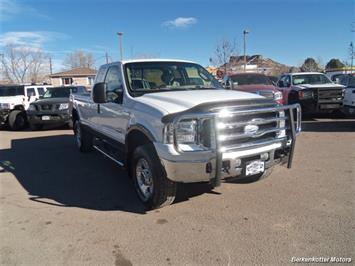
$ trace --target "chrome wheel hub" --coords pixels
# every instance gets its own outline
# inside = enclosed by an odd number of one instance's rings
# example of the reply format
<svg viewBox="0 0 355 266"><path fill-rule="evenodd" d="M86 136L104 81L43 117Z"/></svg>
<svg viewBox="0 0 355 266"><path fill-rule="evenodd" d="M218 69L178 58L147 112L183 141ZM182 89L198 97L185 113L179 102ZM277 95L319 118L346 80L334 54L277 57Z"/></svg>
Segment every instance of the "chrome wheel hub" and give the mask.
<svg viewBox="0 0 355 266"><path fill-rule="evenodd" d="M150 168L148 163L144 158L140 158L137 163L136 166L136 176L138 188L141 196L144 201L147 201L152 196L153 192L153 176Z"/></svg>

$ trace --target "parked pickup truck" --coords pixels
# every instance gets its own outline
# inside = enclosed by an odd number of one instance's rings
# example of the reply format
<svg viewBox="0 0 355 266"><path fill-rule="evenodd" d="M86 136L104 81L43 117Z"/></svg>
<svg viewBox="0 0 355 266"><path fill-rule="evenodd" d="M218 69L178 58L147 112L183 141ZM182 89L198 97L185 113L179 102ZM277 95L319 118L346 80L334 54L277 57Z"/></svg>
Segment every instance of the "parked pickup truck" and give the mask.
<svg viewBox="0 0 355 266"><path fill-rule="evenodd" d="M161 60L133 60L103 65L98 71L90 97L82 95L72 95L70 101L77 145L81 152L86 152L95 149L114 161L121 166L125 166L134 182L139 198L149 209L156 208L172 203L175 198L177 183L209 182L214 186L219 186L222 179L235 178L245 178L253 181L269 175L275 164L286 164L291 167L297 133L301 130L300 108L299 104L284 106L279 105L274 101L259 95L237 91L226 90L201 66L191 61Z"/></svg>
<svg viewBox="0 0 355 266"><path fill-rule="evenodd" d="M53 124L66 124L70 129L73 126L71 117L69 111L69 98L70 94L82 93L87 93L86 87L82 86L60 86L58 87L54 87L48 88L46 92L40 99L36 101L31 103L27 111L27 118L29 125L32 130L41 130L44 125Z"/></svg>
<svg viewBox="0 0 355 266"><path fill-rule="evenodd" d="M342 108L344 93L344 86L333 83L325 74L314 72L302 72L300 73L288 73L281 76L277 84L279 88L283 91L284 101L289 104L299 103L301 105L303 113L313 114L316 113L328 113L341 110Z"/></svg>
<svg viewBox="0 0 355 266"><path fill-rule="evenodd" d="M284 104L282 92L275 86L269 78L263 74L257 73L237 73L229 76L227 75L224 77L226 88L236 90L248 92L255 93L274 100L280 104Z"/></svg>

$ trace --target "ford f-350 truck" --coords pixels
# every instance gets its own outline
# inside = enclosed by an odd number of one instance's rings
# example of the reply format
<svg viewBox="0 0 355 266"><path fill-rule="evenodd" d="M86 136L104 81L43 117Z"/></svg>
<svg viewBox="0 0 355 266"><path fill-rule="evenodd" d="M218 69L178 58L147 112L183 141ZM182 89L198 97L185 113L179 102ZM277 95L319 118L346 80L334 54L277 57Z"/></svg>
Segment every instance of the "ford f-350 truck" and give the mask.
<svg viewBox="0 0 355 266"><path fill-rule="evenodd" d="M177 183L208 182L217 187L223 179L234 178L248 179L254 181L270 174L274 165L283 164L291 166L297 135L301 129L301 110L299 104L282 106L271 100L255 94L226 90L201 66L190 61L168 60L159 60L134 60L112 63L101 66L97 74L90 96L78 95L71 95L70 103L77 145L81 152L86 152L95 149L127 169L134 183L139 197L148 209L158 208L172 203L175 198Z"/></svg>

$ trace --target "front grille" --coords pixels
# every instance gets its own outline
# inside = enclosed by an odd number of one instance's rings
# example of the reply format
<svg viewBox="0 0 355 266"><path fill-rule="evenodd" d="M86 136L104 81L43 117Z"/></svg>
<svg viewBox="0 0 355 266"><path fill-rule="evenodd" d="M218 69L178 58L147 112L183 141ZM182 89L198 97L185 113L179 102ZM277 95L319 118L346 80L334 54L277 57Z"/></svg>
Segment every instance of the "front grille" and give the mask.
<svg viewBox="0 0 355 266"><path fill-rule="evenodd" d="M48 111L52 110L53 105L51 104L43 104L39 105L41 110L44 111Z"/></svg>
<svg viewBox="0 0 355 266"><path fill-rule="evenodd" d="M255 108L257 109L240 111L234 114L234 109L228 110L231 114L225 117L217 116L216 121L217 140L221 151L230 151L265 145L267 143L271 143L280 142L285 139L285 134L289 127L287 121L288 119L284 111L279 111L278 109L268 108Z"/></svg>
<svg viewBox="0 0 355 266"><path fill-rule="evenodd" d="M329 103L336 102L334 103L342 102L343 98L343 90L340 88L318 88L314 90L314 96L318 103Z"/></svg>
<svg viewBox="0 0 355 266"><path fill-rule="evenodd" d="M258 91L257 94L258 94L265 97L269 99L274 99L274 92L270 90L260 90L262 91Z"/></svg>

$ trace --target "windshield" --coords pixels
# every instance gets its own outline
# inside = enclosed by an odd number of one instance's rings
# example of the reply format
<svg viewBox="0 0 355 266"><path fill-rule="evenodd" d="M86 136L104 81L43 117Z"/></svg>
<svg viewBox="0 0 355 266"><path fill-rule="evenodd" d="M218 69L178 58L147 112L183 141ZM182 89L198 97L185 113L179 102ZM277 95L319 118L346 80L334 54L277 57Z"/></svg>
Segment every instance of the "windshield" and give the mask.
<svg viewBox="0 0 355 266"><path fill-rule="evenodd" d="M166 91L184 90L203 89L224 89L217 80L201 66L193 63L175 62L140 62L138 63L129 63L125 65L125 73L129 91L135 96L139 96L146 93Z"/></svg>
<svg viewBox="0 0 355 266"><path fill-rule="evenodd" d="M231 78L233 82L233 83L237 83L239 85L252 85L257 84L268 85L272 85L272 83L268 77L263 75L247 74L244 74L240 75L232 76Z"/></svg>
<svg viewBox="0 0 355 266"><path fill-rule="evenodd" d="M293 85L308 84L325 84L332 83L325 75L321 74L301 74L297 75L293 75L292 77L292 81Z"/></svg>
<svg viewBox="0 0 355 266"><path fill-rule="evenodd" d="M0 89L0 97L9 96L25 95L24 94L24 86L1 86Z"/></svg>
<svg viewBox="0 0 355 266"><path fill-rule="evenodd" d="M48 88L46 92L43 96L43 98L69 98L70 94L72 93L76 93L78 89L75 87L54 87L52 88Z"/></svg>

